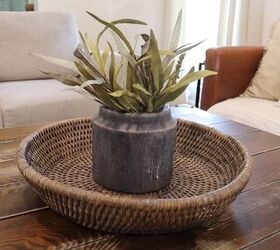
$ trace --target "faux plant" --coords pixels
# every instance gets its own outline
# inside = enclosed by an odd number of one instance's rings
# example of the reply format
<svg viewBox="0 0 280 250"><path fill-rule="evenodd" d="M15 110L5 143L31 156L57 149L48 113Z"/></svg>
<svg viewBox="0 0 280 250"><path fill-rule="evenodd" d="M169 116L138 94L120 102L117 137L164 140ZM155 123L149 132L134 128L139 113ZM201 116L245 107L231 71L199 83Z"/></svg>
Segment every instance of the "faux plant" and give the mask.
<svg viewBox="0 0 280 250"><path fill-rule="evenodd" d="M142 34L139 36L143 41L140 56L136 52L136 45L132 46L122 31L118 28L118 24L130 24L147 25L144 22L131 19L122 19L111 22L103 20L92 13L86 12L96 20L105 26L97 38L96 43L80 33L82 42L74 52L75 60L73 62L51 57L36 54L36 56L55 64L68 69L69 73L57 74L59 73L43 72L47 75L67 85L74 86L78 86L79 91L94 98L98 102L106 106L111 109L122 112L156 112L161 111L165 104L174 100L185 91L186 87L192 82L202 78L216 73L211 71L205 70L195 72L193 67L184 77L179 78L181 67L187 51L201 43L192 45L188 44L178 47L180 33L182 20L182 11L180 11L172 35L170 45L168 50L159 50L156 38L152 29L149 34ZM108 42L108 48L104 51L100 51L100 41L103 35L107 30L111 31L117 50L114 50L112 43Z"/></svg>

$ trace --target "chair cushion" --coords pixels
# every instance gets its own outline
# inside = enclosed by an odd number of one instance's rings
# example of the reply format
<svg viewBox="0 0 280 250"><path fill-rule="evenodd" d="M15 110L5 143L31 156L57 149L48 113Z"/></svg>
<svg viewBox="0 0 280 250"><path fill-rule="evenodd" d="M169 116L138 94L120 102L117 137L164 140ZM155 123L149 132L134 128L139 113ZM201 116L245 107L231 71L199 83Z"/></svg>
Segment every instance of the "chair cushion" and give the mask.
<svg viewBox="0 0 280 250"><path fill-rule="evenodd" d="M279 66L280 62L280 21L277 21L274 25L273 29L272 36L267 47L267 50L262 59L259 67L249 86L242 96L249 97L261 98L271 100L280 100L280 70Z"/></svg>
<svg viewBox="0 0 280 250"><path fill-rule="evenodd" d="M0 105L3 117L3 126L8 127L21 126L35 123L39 123L73 118L87 116L93 116L98 110L99 104L92 100L87 99L82 95L73 91L61 91L70 88L55 80L49 79L45 79L43 80L19 81L0 83Z"/></svg>
<svg viewBox="0 0 280 250"><path fill-rule="evenodd" d="M67 59L73 59L73 52L77 46L79 39L77 25L75 19L71 14L62 12L1 12L0 17L0 81L5 81L31 79L37 79L46 78L46 76L38 70L46 70L53 71L56 69L45 62L30 55L30 53L37 53Z"/></svg>
<svg viewBox="0 0 280 250"><path fill-rule="evenodd" d="M277 104L277 101L273 101L255 98L236 97L236 98L227 100L219 103L211 107L208 111L229 119L269 132L280 136L280 108Z"/></svg>

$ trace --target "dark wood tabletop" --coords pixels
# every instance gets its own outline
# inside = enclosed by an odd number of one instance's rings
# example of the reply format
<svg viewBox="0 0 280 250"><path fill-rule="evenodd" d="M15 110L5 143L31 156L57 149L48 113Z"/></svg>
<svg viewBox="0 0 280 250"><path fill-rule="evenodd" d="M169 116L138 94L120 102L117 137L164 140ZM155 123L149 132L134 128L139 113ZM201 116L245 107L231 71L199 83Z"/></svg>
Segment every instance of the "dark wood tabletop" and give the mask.
<svg viewBox="0 0 280 250"><path fill-rule="evenodd" d="M18 146L22 139L44 125L36 125L27 127L0 129L0 249L103 249L130 249L134 250L165 249L171 250L200 249L280 249L280 137L205 112L197 109L183 107L173 108L173 113L176 117L193 121L215 128L224 133L234 136L246 146L253 158L253 168L252 175L247 186L234 202L215 223L203 227L199 227L179 233L160 235L145 236L112 234L90 230L77 225L58 215L47 207L21 176L16 165L15 155Z"/></svg>

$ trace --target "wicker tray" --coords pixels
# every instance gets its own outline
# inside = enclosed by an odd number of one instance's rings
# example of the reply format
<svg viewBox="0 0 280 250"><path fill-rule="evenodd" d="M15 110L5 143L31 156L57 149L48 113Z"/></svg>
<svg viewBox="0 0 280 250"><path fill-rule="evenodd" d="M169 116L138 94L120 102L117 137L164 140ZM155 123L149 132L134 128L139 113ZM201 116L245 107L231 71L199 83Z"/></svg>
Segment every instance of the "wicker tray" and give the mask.
<svg viewBox="0 0 280 250"><path fill-rule="evenodd" d="M17 154L18 166L22 174L47 205L58 213L85 227L110 232L133 233L140 233L145 234L181 231L192 226L212 220L221 214L230 204L242 190L248 181L250 169L249 158L247 152L237 140L231 137L223 135L215 130L193 123L178 121L177 141L172 182L170 186L158 192L136 195L113 192L93 182L91 165L92 139L92 124L90 118L62 122L47 127L33 134L22 142Z"/></svg>

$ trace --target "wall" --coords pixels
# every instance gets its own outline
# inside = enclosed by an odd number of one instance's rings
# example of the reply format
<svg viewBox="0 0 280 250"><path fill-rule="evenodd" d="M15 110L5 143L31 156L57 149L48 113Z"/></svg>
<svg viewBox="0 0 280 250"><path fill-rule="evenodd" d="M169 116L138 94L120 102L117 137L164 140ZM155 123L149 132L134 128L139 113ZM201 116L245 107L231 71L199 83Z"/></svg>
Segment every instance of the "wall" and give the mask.
<svg viewBox="0 0 280 250"><path fill-rule="evenodd" d="M263 19L262 34L262 38L261 43L263 44L267 44L267 42L271 34L272 26L274 22L280 18L280 0L271 0L267 1L263 0L264 1L263 12L264 10Z"/></svg>
<svg viewBox="0 0 280 250"><path fill-rule="evenodd" d="M113 20L121 18L127 18L140 19L151 25L144 27L137 25L129 25L131 26L124 25L120 26L128 35L130 41L134 40L135 35L144 32L149 32L149 26L155 31L160 44L160 45L164 46L168 43L165 38L165 22L166 0L143 0L139 1L123 0L81 0L39 0L39 11L67 11L71 12L76 16L80 30L84 33L87 32L91 37L95 39L98 31L100 31L103 26L99 25L95 20L85 13L86 9L107 20Z"/></svg>
<svg viewBox="0 0 280 250"><path fill-rule="evenodd" d="M248 10L247 25L246 44L251 45L266 45L270 37L273 24L276 20L280 18L280 0L247 0L248 4Z"/></svg>
<svg viewBox="0 0 280 250"><path fill-rule="evenodd" d="M263 17L264 12L263 9L264 1L262 0L249 0L248 3L248 12L246 30L247 32L245 40L245 44L252 45L260 45L262 41L262 37Z"/></svg>

